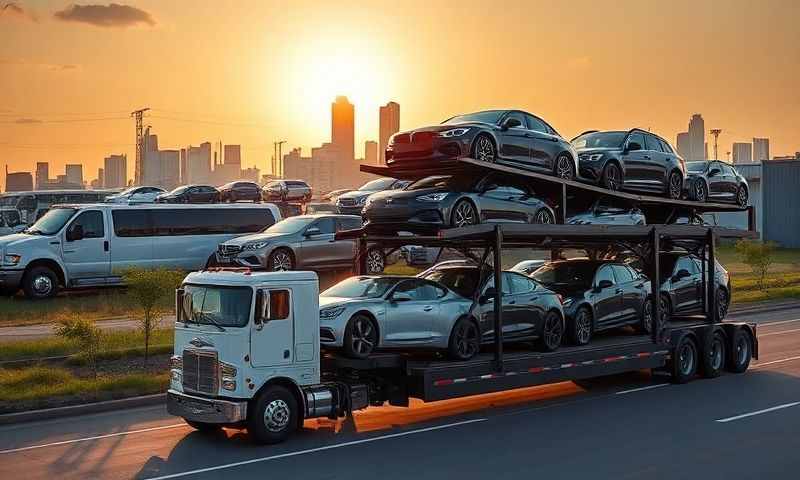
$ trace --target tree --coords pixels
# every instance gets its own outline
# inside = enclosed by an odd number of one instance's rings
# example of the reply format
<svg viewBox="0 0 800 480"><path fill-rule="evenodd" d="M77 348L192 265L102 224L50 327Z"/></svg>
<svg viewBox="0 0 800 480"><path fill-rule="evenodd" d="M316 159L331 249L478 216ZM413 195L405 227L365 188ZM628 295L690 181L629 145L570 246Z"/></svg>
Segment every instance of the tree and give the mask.
<svg viewBox="0 0 800 480"><path fill-rule="evenodd" d="M91 321L75 316L75 317L60 321L56 331L57 335L70 340L76 342L79 348L79 352L85 356L89 364L94 379L97 379L97 356L100 349L102 337L102 331Z"/></svg>
<svg viewBox="0 0 800 480"><path fill-rule="evenodd" d="M777 244L774 242L769 242L755 241L742 239L737 242L735 248L743 263L747 264L757 278L759 290L765 290L765 280L771 266L774 261L774 255Z"/></svg>
<svg viewBox="0 0 800 480"><path fill-rule="evenodd" d="M141 310L140 325L144 335L145 349L145 366L148 362L150 339L153 331L161 321L161 316L172 308L169 302L164 301L174 296L175 289L179 287L184 277L182 272L159 269L152 270L140 269L130 269L123 276L128 289L128 293L132 295Z"/></svg>

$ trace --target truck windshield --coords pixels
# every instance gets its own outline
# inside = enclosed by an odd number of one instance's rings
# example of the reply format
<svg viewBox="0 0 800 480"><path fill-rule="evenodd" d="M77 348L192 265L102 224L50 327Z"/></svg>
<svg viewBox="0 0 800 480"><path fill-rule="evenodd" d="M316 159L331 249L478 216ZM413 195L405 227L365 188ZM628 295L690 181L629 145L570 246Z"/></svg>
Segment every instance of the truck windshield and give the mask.
<svg viewBox="0 0 800 480"><path fill-rule="evenodd" d="M30 227L23 232L34 235L53 235L57 233L77 211L75 208L53 208L46 213Z"/></svg>
<svg viewBox="0 0 800 480"><path fill-rule="evenodd" d="M327 297L352 298L378 298L385 294L391 287L397 283L400 279L387 277L351 277L331 287L320 294L320 296Z"/></svg>
<svg viewBox="0 0 800 480"><path fill-rule="evenodd" d="M192 285L185 285L182 306L181 319L186 323L191 323L229 327L245 327L249 321L252 299L252 289L248 287L231 287Z"/></svg>

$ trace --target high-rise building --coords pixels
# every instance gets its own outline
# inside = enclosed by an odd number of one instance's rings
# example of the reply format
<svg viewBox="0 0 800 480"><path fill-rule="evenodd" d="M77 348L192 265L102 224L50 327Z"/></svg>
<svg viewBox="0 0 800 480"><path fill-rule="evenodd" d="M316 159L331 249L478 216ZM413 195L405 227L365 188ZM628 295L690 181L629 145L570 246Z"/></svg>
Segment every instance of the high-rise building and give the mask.
<svg viewBox="0 0 800 480"><path fill-rule="evenodd" d="M312 157L303 157L300 148L295 148L283 156L284 172L284 177L290 179L302 179L306 181L315 188L319 188L316 185L316 179L312 178Z"/></svg>
<svg viewBox="0 0 800 480"><path fill-rule="evenodd" d="M753 138L753 162L759 163L770 159L769 150L769 138Z"/></svg>
<svg viewBox="0 0 800 480"><path fill-rule="evenodd" d="M735 164L748 163L752 163L753 158L752 155L752 143L734 142L732 149L732 163Z"/></svg>
<svg viewBox="0 0 800 480"><path fill-rule="evenodd" d="M36 166L35 181L35 189L43 189L46 184L49 183L49 162L37 162Z"/></svg>
<svg viewBox="0 0 800 480"><path fill-rule="evenodd" d="M28 191L33 190L33 177L30 172L23 172L9 173L7 164L6 166L6 175L5 184L7 192L24 191Z"/></svg>
<svg viewBox="0 0 800 480"><path fill-rule="evenodd" d="M119 155L110 155L104 159L104 167L103 184L104 188L123 188L127 186L127 159L125 154Z"/></svg>
<svg viewBox="0 0 800 480"><path fill-rule="evenodd" d="M179 150L159 150L159 163L158 180L153 184L169 189L175 188L180 182L180 154Z"/></svg>
<svg viewBox="0 0 800 480"><path fill-rule="evenodd" d="M212 150L210 142L206 142L197 147L190 146L187 148L186 169L185 174L183 179L183 183L191 184L198 183L208 183L211 179L211 152Z"/></svg>
<svg viewBox="0 0 800 480"><path fill-rule="evenodd" d="M352 164L355 158L354 143L354 105L349 102L346 96L337 96L331 110L332 116L332 127L331 144L335 146L340 152L342 161L341 166Z"/></svg>
<svg viewBox="0 0 800 480"><path fill-rule="evenodd" d="M105 177L104 168L98 168L97 178L95 183L94 188L103 188L104 186L104 179Z"/></svg>
<svg viewBox="0 0 800 480"><path fill-rule="evenodd" d="M385 151L390 137L399 131L400 113L400 105L395 102L388 102L385 106L381 106L379 110L379 150L378 152L380 164L385 164Z"/></svg>
<svg viewBox="0 0 800 480"><path fill-rule="evenodd" d="M71 185L83 185L83 166L80 164L67 164L65 167L66 182Z"/></svg>
<svg viewBox="0 0 800 480"><path fill-rule="evenodd" d="M684 159L688 161L690 152L689 136L688 132L682 132L677 134L676 145L678 155Z"/></svg>
<svg viewBox="0 0 800 480"><path fill-rule="evenodd" d="M231 165L238 165L241 170L241 145L224 145L224 164Z"/></svg>
<svg viewBox="0 0 800 480"><path fill-rule="evenodd" d="M688 126L689 146L688 158L684 160L702 160L706 159L705 148L705 131L704 120L700 114L694 114L691 118Z"/></svg>
<svg viewBox="0 0 800 480"><path fill-rule="evenodd" d="M370 140L365 142L365 146L364 163L368 165L379 165L378 148L378 143Z"/></svg>

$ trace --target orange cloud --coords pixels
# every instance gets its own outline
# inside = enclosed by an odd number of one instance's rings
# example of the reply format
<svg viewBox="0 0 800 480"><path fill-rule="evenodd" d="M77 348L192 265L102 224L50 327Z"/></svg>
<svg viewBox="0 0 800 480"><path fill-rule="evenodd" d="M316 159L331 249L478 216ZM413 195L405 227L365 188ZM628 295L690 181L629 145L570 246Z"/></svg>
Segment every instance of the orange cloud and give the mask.
<svg viewBox="0 0 800 480"><path fill-rule="evenodd" d="M139 24L154 26L156 22L150 13L135 7L119 4L111 3L107 5L81 5L73 4L63 10L54 13L54 18L64 21L83 23L100 27L126 27L135 26Z"/></svg>

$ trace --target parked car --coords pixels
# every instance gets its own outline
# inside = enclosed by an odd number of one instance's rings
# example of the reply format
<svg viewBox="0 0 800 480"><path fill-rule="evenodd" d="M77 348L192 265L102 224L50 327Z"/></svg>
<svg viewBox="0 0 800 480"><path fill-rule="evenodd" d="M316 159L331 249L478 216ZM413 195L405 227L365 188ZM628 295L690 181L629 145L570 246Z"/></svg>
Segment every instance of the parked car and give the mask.
<svg viewBox="0 0 800 480"><path fill-rule="evenodd" d="M663 321L667 321L673 316L682 316L702 314L703 310L705 291L703 287L702 276L703 269L700 257L684 252L665 252L660 255L660 302L661 314ZM715 260L716 302L716 319L721 322L727 314L731 296L731 286L730 277L727 271L719 262ZM638 269L643 271L643 262L634 259L630 264Z"/></svg>
<svg viewBox="0 0 800 480"><path fill-rule="evenodd" d="M439 125L429 126L395 134L391 138L385 152L387 166L428 166L437 162L447 163L462 157L471 157L481 161L511 164L523 168L548 173L561 178L575 179L577 170L577 154L568 141L561 137L547 122L536 116L520 110L489 110L451 117Z"/></svg>
<svg viewBox="0 0 800 480"><path fill-rule="evenodd" d="M446 350L451 358L467 361L478 353L482 342L490 341L493 334L491 288L486 286L484 298L475 310L471 310L473 301L433 279L389 276L361 276L348 278L320 294L320 337L322 345L342 348L347 355L356 358L365 358L377 349L407 348L426 348ZM540 346L547 351L555 350L560 346L563 329L563 321L557 297L526 277L509 272L509 289L518 288L521 294L507 296L520 299L518 304L509 303L508 310L504 310L504 338L510 341L537 340ZM533 296L536 301L524 298Z"/></svg>
<svg viewBox="0 0 800 480"><path fill-rule="evenodd" d="M206 185L186 185L178 187L171 191L158 195L155 199L155 203L182 203L186 204L203 203L215 203L219 201L220 193L215 187Z"/></svg>
<svg viewBox="0 0 800 480"><path fill-rule="evenodd" d="M689 199L701 202L712 201L734 203L742 207L748 206L749 188L746 178L738 173L732 165L719 161L693 161L686 163L687 176L684 185L684 191Z"/></svg>
<svg viewBox="0 0 800 480"><path fill-rule="evenodd" d="M549 262L549 260L523 260L513 266L510 270L516 272L529 276L534 272Z"/></svg>
<svg viewBox="0 0 800 480"><path fill-rule="evenodd" d="M335 204L328 203L307 203L306 206L306 213L310 214L327 213L338 213L339 211Z"/></svg>
<svg viewBox="0 0 800 480"><path fill-rule="evenodd" d="M315 215L302 215L284 219L259 233L238 238L219 244L216 261L221 265L233 265L275 271L306 269L318 271L323 270L352 268L355 256L356 244L354 240L335 240L334 236L336 231L361 228L362 223L361 218L356 216L333 214L319 214ZM381 273L385 266L385 258L382 251L377 245L367 250L366 259L368 273Z"/></svg>
<svg viewBox="0 0 800 480"><path fill-rule="evenodd" d="M509 174L493 172L477 178L469 176L436 176L428 177L408 185L405 189L377 193L369 197L364 208L363 215L369 224L402 224L419 226L458 227L490 222L508 222L550 224L555 223L555 215L551 207L537 197L529 183Z"/></svg>
<svg viewBox="0 0 800 480"><path fill-rule="evenodd" d="M341 195L336 199L336 203L339 213L353 215L361 215L362 210L369 196L377 192L388 190L396 190L401 189L408 185L411 181L402 180L386 177L383 177L370 181L363 185L358 189Z"/></svg>
<svg viewBox="0 0 800 480"><path fill-rule="evenodd" d="M213 255L218 244L237 236L262 230L281 218L278 209L273 204L251 205L124 205L91 204L53 206L44 216L22 233L0 237L0 258L4 258L0 271L0 288L7 292L15 292L21 288L30 299L53 297L61 287L95 287L121 284L123 271L133 268L167 268L188 271L201 269Z"/></svg>
<svg viewBox="0 0 800 480"><path fill-rule="evenodd" d="M687 176L684 159L677 155L667 141L652 133L637 128L627 131L590 131L582 134L571 141L578 154L580 175L584 180L604 187L611 190L631 190L662 194L673 199L681 198L684 180Z"/></svg>
<svg viewBox="0 0 800 480"><path fill-rule="evenodd" d="M637 326L642 332L650 333L652 328L652 297L650 291L650 283L647 277L627 265L616 261L579 259L550 262L533 273L531 277L548 288L561 295L565 315L567 319L567 330L570 340L577 345L587 345L596 332L628 325Z"/></svg>
<svg viewBox="0 0 800 480"><path fill-rule="evenodd" d="M105 203L127 204L148 203L153 203L157 197L166 192L162 188L150 186L139 186L137 187L131 187L119 193L105 197Z"/></svg>
<svg viewBox="0 0 800 480"><path fill-rule="evenodd" d="M237 181L228 183L217 188L220 194L220 201L234 203L232 202L245 201L260 202L262 199L261 188L257 183L246 181Z"/></svg>
<svg viewBox="0 0 800 480"><path fill-rule="evenodd" d="M312 194L312 189L305 181L299 180L277 180L266 183L262 189L262 197L266 200L270 201L293 202L307 202L311 200Z"/></svg>
<svg viewBox="0 0 800 480"><path fill-rule="evenodd" d="M339 189L333 190L329 192L322 196L321 200L327 202L335 203L336 199L341 195L353 191L354 189L347 188L345 189Z"/></svg>
<svg viewBox="0 0 800 480"><path fill-rule="evenodd" d="M567 218L567 224L576 225L594 224L607 225L646 225L646 220L645 216L636 204L625 200L611 197L599 197L588 210L578 213Z"/></svg>

